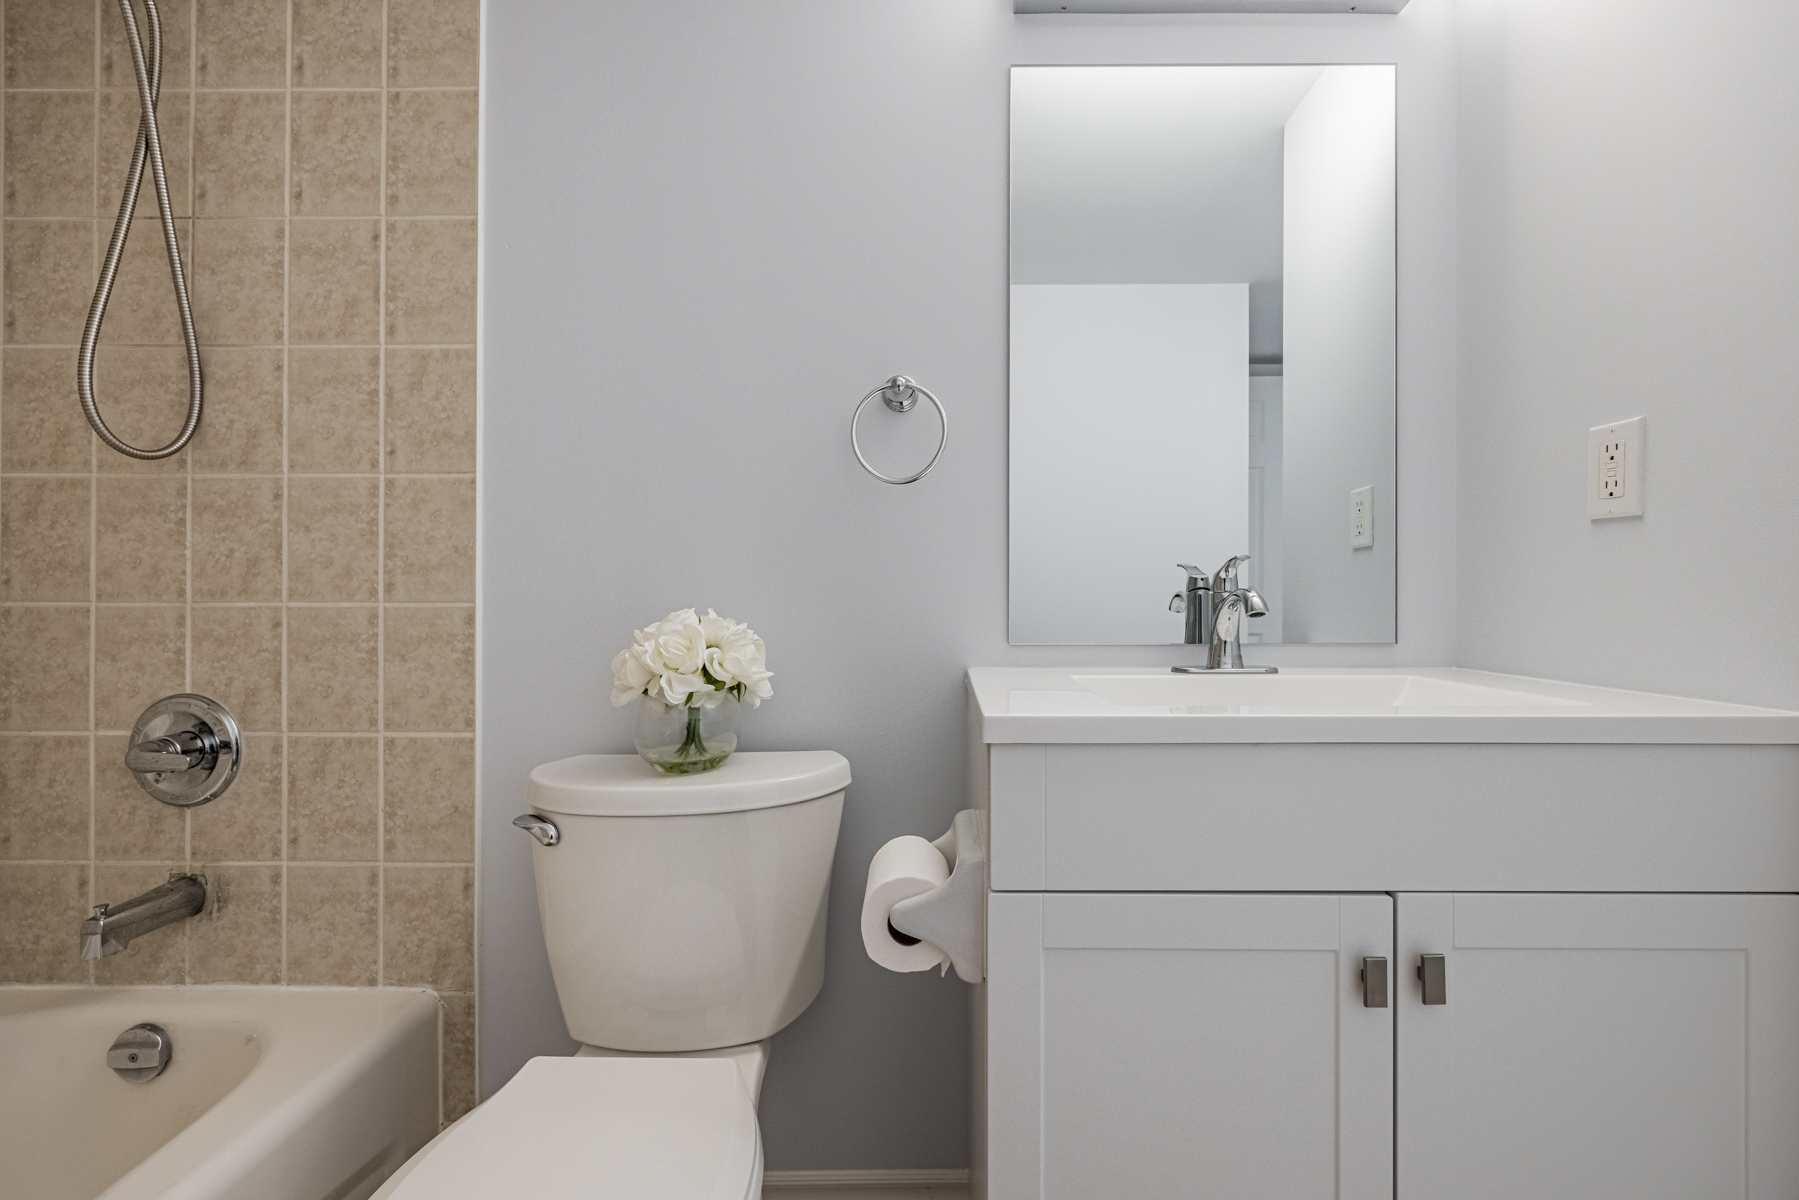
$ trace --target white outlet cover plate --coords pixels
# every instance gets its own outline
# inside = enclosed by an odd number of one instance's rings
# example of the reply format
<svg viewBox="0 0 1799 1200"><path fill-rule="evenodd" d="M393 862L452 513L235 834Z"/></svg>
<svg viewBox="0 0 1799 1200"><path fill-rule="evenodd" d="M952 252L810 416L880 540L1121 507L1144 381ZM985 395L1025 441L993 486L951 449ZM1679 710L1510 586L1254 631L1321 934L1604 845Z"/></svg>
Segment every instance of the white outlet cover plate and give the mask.
<svg viewBox="0 0 1799 1200"><path fill-rule="evenodd" d="M1352 549L1373 547L1374 541L1373 485L1365 485L1350 492L1350 542Z"/></svg>
<svg viewBox="0 0 1799 1200"><path fill-rule="evenodd" d="M1645 417L1639 416L1591 428L1588 435L1586 485L1586 509L1588 517L1595 520L1644 514Z"/></svg>

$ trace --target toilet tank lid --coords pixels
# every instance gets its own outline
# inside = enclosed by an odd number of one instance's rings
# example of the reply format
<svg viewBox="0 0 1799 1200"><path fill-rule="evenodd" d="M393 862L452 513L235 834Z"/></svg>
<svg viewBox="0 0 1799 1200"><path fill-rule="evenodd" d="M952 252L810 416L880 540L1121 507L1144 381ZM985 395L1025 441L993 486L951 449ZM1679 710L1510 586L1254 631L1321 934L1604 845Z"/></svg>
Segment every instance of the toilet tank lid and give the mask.
<svg viewBox="0 0 1799 1200"><path fill-rule="evenodd" d="M658 816L714 814L774 807L819 798L845 789L851 781L849 764L842 755L831 751L743 752L733 754L720 768L698 775L664 776L636 755L580 755L537 766L530 772L527 803L536 810L567 815Z"/></svg>

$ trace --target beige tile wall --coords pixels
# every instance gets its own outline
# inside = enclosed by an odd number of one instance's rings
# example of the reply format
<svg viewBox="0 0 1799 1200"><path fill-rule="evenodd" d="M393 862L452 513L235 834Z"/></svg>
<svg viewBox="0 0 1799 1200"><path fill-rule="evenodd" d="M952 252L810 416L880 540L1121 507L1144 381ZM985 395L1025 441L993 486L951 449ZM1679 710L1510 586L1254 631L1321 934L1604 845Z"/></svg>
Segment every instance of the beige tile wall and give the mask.
<svg viewBox="0 0 1799 1200"><path fill-rule="evenodd" d="M134 136L137 103L116 0L3 0L4 341L0 366L0 982L429 985L444 995L446 1118L472 1103L473 910L474 375L478 0L168 0L161 127L207 381L205 418L191 447L166 462L140 463L107 450L84 428L73 387L75 351ZM137 444L160 445L179 427L186 390L167 269L147 186L96 359L97 393L113 428ZM127 729L148 702L183 689L214 695L247 731L244 774L221 800L189 813L159 806L137 789L120 764ZM173 866L204 871L215 899L206 913L93 965L78 959L76 929L93 902L121 900L161 881Z"/></svg>

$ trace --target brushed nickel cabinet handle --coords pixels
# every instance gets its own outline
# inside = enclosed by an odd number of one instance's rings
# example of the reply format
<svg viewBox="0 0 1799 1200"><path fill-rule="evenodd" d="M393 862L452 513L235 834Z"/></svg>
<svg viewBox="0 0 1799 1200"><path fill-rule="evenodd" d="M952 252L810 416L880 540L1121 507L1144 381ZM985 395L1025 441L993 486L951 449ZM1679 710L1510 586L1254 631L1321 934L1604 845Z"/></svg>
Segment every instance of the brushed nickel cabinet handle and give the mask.
<svg viewBox="0 0 1799 1200"><path fill-rule="evenodd" d="M1441 954L1424 954L1419 957L1418 976L1422 984L1423 998L1422 1002L1426 1005L1445 1005L1447 1001L1446 974L1446 957Z"/></svg>
<svg viewBox="0 0 1799 1200"><path fill-rule="evenodd" d="M1364 993L1364 1006L1370 1008L1385 1008L1389 1006L1388 969L1388 961L1386 957L1364 957L1361 973Z"/></svg>

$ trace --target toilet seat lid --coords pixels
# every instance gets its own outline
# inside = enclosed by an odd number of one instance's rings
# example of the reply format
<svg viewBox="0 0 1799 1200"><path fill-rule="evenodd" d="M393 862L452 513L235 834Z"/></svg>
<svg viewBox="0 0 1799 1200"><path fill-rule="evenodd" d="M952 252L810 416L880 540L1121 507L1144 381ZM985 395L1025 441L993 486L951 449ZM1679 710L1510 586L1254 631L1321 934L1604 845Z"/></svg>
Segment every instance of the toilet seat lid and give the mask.
<svg viewBox="0 0 1799 1200"><path fill-rule="evenodd" d="M585 1058L532 1058L510 1082L408 1163L390 1196L395 1200L490 1200L526 1196L543 1200L744 1200L759 1183L760 1152L754 1108L735 1063L727 1059Z"/></svg>

